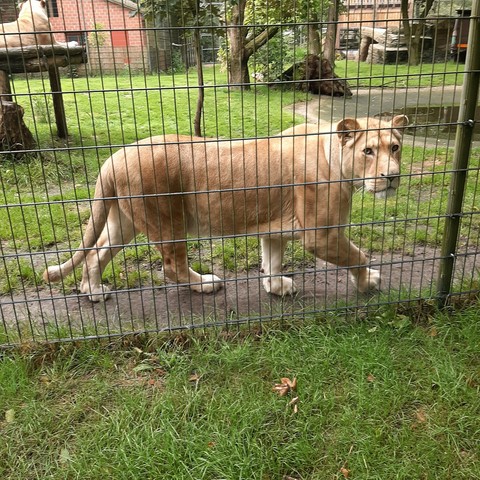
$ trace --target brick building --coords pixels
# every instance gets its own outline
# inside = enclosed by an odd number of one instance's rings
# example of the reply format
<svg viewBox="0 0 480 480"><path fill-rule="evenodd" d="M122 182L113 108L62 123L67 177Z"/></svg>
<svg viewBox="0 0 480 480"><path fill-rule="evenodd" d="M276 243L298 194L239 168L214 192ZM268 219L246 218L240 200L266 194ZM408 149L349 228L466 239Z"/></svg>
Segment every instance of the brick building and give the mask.
<svg viewBox="0 0 480 480"><path fill-rule="evenodd" d="M47 0L48 12L52 29L56 38L60 41L70 41L74 40L86 47L88 55L88 65L79 69L88 68L91 73L118 73L128 69L135 71L149 71L169 68L167 61L169 57L165 52L159 50L167 47L169 43L162 40L162 36L167 36L168 30L158 32L146 30L144 17L137 13L137 4L130 0ZM17 17L17 0L0 0L0 23L15 21Z"/></svg>
<svg viewBox="0 0 480 480"><path fill-rule="evenodd" d="M120 72L124 69L141 70L149 70L150 68L144 20L141 15L135 13L138 6L131 0L48 0L47 2L51 25L57 39L64 41L76 41L87 46L88 57L88 67L92 72L107 73Z"/></svg>

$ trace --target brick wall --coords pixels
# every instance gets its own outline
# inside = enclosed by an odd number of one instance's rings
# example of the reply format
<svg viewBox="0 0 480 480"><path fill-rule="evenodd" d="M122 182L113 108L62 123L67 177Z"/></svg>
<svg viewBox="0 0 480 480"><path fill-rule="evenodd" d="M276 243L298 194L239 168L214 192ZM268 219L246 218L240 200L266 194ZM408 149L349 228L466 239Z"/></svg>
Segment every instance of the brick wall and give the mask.
<svg viewBox="0 0 480 480"><path fill-rule="evenodd" d="M131 16L133 10L106 0L85 0L81 2L77 0L55 0L59 17L50 17L51 25L57 39L62 41L74 39L78 41L88 39L88 46L89 70L95 73L112 73L121 71L127 68L134 70L150 70L150 65L146 34L140 29L144 27L143 17L139 15Z"/></svg>
<svg viewBox="0 0 480 480"><path fill-rule="evenodd" d="M4 23L11 22L15 20L17 15L17 11L16 7L17 1L15 0L0 0L0 23Z"/></svg>

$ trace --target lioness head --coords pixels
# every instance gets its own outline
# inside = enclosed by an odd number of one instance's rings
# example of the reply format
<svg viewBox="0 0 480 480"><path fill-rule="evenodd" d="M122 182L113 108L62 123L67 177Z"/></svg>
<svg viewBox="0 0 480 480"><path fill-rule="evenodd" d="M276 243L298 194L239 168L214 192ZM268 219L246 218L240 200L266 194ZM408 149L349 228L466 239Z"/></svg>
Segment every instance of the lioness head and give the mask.
<svg viewBox="0 0 480 480"><path fill-rule="evenodd" d="M25 1L19 2L18 7L20 9L20 13L32 15L32 11L46 10L46 1L42 0L27 0Z"/></svg>
<svg viewBox="0 0 480 480"><path fill-rule="evenodd" d="M401 139L402 135L400 129L408 124L408 118L404 115L398 115L393 118L391 122L387 122L372 118L364 119L354 119L348 118L339 122L337 126L337 134L341 143L342 155L342 173L344 178L352 178L356 186L364 186L365 190L383 199L393 194L398 187L400 182Z"/></svg>

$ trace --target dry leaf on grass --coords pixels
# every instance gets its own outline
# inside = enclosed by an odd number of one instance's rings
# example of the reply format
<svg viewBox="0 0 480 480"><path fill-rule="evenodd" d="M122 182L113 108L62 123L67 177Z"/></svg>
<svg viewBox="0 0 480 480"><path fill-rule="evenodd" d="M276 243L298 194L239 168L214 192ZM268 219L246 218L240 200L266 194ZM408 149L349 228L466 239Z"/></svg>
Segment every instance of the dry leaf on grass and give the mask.
<svg viewBox="0 0 480 480"><path fill-rule="evenodd" d="M279 394L279 396L283 396L287 395L289 391L289 387L287 385L279 384L275 384L272 388L273 391Z"/></svg>
<svg viewBox="0 0 480 480"><path fill-rule="evenodd" d="M295 378L292 380L286 377L283 377L280 384L275 384L272 388L273 391L277 393L281 396L284 396L291 391L295 391L297 387L297 379Z"/></svg>
<svg viewBox="0 0 480 480"><path fill-rule="evenodd" d="M196 373L194 373L189 376L189 382L198 382L200 379L201 377L202 376Z"/></svg>
<svg viewBox="0 0 480 480"><path fill-rule="evenodd" d="M285 396L291 392L296 391L297 387L297 379L295 378L291 379L287 377L281 377L281 383L275 384L271 389L280 396ZM293 411L295 414L298 413L298 405L299 397L297 396L290 400L291 401L287 405L293 407Z"/></svg>
<svg viewBox="0 0 480 480"><path fill-rule="evenodd" d="M345 478L349 478L350 472L350 470L345 467L342 467L340 470L340 472L343 476Z"/></svg>
<svg viewBox="0 0 480 480"><path fill-rule="evenodd" d="M419 407L415 412L415 416L416 420L411 426L412 429L420 428L423 424L427 423L428 418L426 413L423 407Z"/></svg>

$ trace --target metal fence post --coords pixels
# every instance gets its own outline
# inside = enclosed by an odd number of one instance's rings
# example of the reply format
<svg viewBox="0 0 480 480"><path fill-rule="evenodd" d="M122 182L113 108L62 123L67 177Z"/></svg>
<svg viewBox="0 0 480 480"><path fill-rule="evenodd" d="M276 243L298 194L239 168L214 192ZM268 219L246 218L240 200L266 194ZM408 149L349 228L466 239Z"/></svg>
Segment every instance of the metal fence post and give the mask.
<svg viewBox="0 0 480 480"><path fill-rule="evenodd" d="M473 139L473 132L475 124L475 113L478 97L480 74L480 46L479 42L480 34L479 20L480 8L480 0L473 0L468 41L468 49L466 58L464 80L456 135L452 178L447 207L440 265L437 288L438 303L441 308L447 305L451 290L454 264L459 230L461 221L464 193L471 147Z"/></svg>

